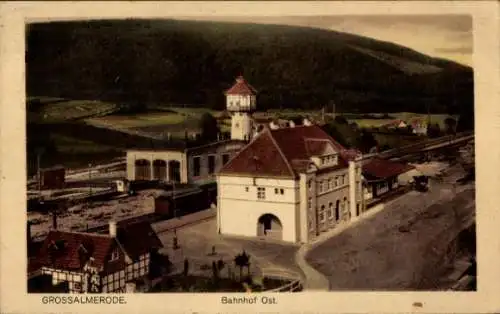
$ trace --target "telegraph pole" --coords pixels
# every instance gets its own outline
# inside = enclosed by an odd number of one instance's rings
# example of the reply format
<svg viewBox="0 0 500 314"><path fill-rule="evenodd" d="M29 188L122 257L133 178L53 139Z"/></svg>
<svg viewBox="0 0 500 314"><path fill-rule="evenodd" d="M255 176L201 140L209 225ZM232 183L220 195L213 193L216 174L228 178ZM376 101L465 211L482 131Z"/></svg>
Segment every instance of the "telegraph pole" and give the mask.
<svg viewBox="0 0 500 314"><path fill-rule="evenodd" d="M40 161L40 150L37 150L37 181L38 197L40 200L41 196L41 178Z"/></svg>

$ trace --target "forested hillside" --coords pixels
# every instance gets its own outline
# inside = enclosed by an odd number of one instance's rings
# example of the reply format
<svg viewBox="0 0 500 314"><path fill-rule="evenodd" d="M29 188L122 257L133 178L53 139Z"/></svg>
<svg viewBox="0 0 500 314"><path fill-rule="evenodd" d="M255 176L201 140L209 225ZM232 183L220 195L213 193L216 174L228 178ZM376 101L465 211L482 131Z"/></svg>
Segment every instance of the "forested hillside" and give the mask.
<svg viewBox="0 0 500 314"><path fill-rule="evenodd" d="M232 84L236 75L243 74L259 91L259 109L278 108L292 108L315 109L334 103L338 112L406 112L463 113L467 116L473 116L473 69L455 63L430 57L404 47L363 37L319 29L287 26L165 20L125 20L118 21L66 22L32 24L27 27L27 95L102 100L131 104L140 107L149 104L183 104L221 109L225 105L223 91Z"/></svg>

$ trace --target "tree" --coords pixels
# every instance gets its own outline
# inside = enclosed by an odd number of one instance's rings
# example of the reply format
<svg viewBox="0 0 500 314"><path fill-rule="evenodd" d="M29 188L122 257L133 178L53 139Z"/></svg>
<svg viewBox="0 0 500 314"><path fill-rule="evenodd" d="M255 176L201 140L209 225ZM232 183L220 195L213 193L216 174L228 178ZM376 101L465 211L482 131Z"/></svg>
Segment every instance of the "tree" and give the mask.
<svg viewBox="0 0 500 314"><path fill-rule="evenodd" d="M187 258L184 261L184 265L183 272L184 276L187 276L189 271L189 262Z"/></svg>
<svg viewBox="0 0 500 314"><path fill-rule="evenodd" d="M207 112L202 115L200 119L199 126L201 130L201 139L204 141L213 141L217 140L217 137L219 132L219 128L217 122L217 120L209 113Z"/></svg>
<svg viewBox="0 0 500 314"><path fill-rule="evenodd" d="M445 128L445 133L448 134L455 134L456 132L457 125L457 121L454 119L450 117L448 117L444 120Z"/></svg>
<svg viewBox="0 0 500 314"><path fill-rule="evenodd" d="M250 257L244 250L243 252L235 256L234 262L237 267L239 267L240 272L240 276L239 277L241 281L242 275L242 271L245 266L247 269L247 274L249 275Z"/></svg>
<svg viewBox="0 0 500 314"><path fill-rule="evenodd" d="M334 121L338 124L348 124L348 122L346 118L344 116L338 115L337 117L336 115Z"/></svg>
<svg viewBox="0 0 500 314"><path fill-rule="evenodd" d="M363 152L369 152L372 148L377 146L378 144L375 138L372 133L366 130L361 130L361 133L356 142L356 148L357 148Z"/></svg>
<svg viewBox="0 0 500 314"><path fill-rule="evenodd" d="M438 137L442 135L442 132L440 127L439 124L435 123L433 124L429 124L427 130L427 134L429 138L434 138Z"/></svg>
<svg viewBox="0 0 500 314"><path fill-rule="evenodd" d="M217 267L217 265L215 261L213 261L212 264L212 271L213 279L216 281L219 277L219 271Z"/></svg>

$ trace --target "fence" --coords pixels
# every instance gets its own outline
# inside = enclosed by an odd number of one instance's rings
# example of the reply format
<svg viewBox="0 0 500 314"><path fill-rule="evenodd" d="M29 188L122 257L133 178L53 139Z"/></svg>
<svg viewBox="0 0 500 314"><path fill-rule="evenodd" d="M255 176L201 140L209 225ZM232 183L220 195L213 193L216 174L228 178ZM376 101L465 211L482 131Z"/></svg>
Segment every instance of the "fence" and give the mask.
<svg viewBox="0 0 500 314"><path fill-rule="evenodd" d="M262 270L262 275L268 278L282 280L289 280L290 282L280 287L269 290L263 292L299 292L303 290L303 286L302 279L300 275L294 272L281 269L266 268Z"/></svg>

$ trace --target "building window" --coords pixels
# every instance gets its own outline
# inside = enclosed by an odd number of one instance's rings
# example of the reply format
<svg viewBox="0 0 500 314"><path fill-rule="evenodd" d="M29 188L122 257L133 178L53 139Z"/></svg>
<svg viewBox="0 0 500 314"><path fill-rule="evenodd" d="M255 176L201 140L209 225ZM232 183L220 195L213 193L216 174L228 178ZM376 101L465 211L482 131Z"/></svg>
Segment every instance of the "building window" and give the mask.
<svg viewBox="0 0 500 314"><path fill-rule="evenodd" d="M339 184L339 178L337 175L335 178L335 186L336 188Z"/></svg>
<svg viewBox="0 0 500 314"><path fill-rule="evenodd" d="M77 291L81 291L82 287L81 288L81 283L79 282L74 282L73 285L73 289Z"/></svg>
<svg viewBox="0 0 500 314"><path fill-rule="evenodd" d="M274 189L276 195L277 194L279 193L279 189L277 188Z"/></svg>
<svg viewBox="0 0 500 314"><path fill-rule="evenodd" d="M215 172L215 155L209 155L208 158L208 173L211 174Z"/></svg>
<svg viewBox="0 0 500 314"><path fill-rule="evenodd" d="M312 198L308 198L308 210L311 211L312 209Z"/></svg>
<svg viewBox="0 0 500 314"><path fill-rule="evenodd" d="M311 191L312 187L312 180L308 180L307 185L309 191Z"/></svg>
<svg viewBox="0 0 500 314"><path fill-rule="evenodd" d="M201 164L201 162L200 157L193 157L193 176L196 177L200 176Z"/></svg>
<svg viewBox="0 0 500 314"><path fill-rule="evenodd" d="M319 218L320 222L324 222L326 218L325 211L325 205L322 205L319 212Z"/></svg>
<svg viewBox="0 0 500 314"><path fill-rule="evenodd" d="M319 181L318 182L318 189L321 194L323 191L323 181L321 180Z"/></svg>
<svg viewBox="0 0 500 314"><path fill-rule="evenodd" d="M340 185L343 186L344 184L344 175L341 175L340 178Z"/></svg>
<svg viewBox="0 0 500 314"><path fill-rule="evenodd" d="M119 258L119 254L118 250L114 250L111 255L111 261L116 260Z"/></svg>
<svg viewBox="0 0 500 314"><path fill-rule="evenodd" d="M249 187L245 187L245 192L249 192Z"/></svg>
<svg viewBox="0 0 500 314"><path fill-rule="evenodd" d="M331 201L329 204L329 218L333 218L334 216L334 211L333 204Z"/></svg>
<svg viewBox="0 0 500 314"><path fill-rule="evenodd" d="M340 200L337 200L336 202L335 215L335 219L338 220L340 219Z"/></svg>
<svg viewBox="0 0 500 314"><path fill-rule="evenodd" d="M333 179L331 178L329 178L328 183L328 190L332 190L333 188Z"/></svg>
<svg viewBox="0 0 500 314"><path fill-rule="evenodd" d="M222 157L222 162L224 166L229 160L229 156L231 155L227 154L223 154Z"/></svg>
<svg viewBox="0 0 500 314"><path fill-rule="evenodd" d="M261 187L258 187L257 190L257 198L260 199L265 199L265 188Z"/></svg>
<svg viewBox="0 0 500 314"><path fill-rule="evenodd" d="M314 230L313 225L313 221L311 218L308 220L309 230L312 231Z"/></svg>
<svg viewBox="0 0 500 314"><path fill-rule="evenodd" d="M280 190L280 194L283 195L284 193L284 189L281 188Z"/></svg>

